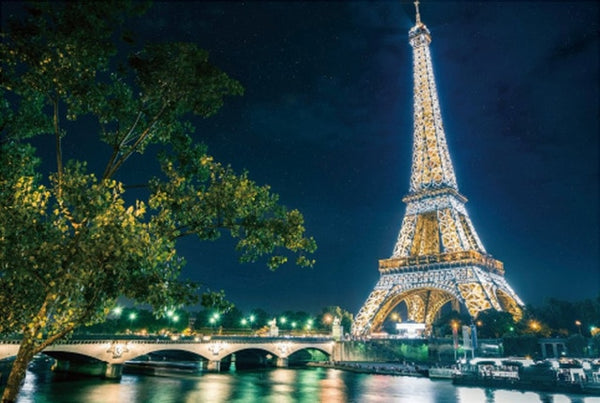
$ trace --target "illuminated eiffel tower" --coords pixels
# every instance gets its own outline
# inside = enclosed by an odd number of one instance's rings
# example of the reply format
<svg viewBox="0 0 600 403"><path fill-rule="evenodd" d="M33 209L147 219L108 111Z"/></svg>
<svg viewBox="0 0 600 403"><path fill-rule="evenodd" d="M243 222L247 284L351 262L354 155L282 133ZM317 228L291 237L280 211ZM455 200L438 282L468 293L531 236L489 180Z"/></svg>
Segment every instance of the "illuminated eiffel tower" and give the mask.
<svg viewBox="0 0 600 403"><path fill-rule="evenodd" d="M502 262L494 259L486 252L465 209L466 198L459 192L445 137L434 78L429 47L431 36L427 27L421 22L417 0L415 4L416 12L416 25L409 30L409 42L413 49L414 115L414 137L412 163L409 194L402 199L407 205L396 245L390 258L379 261L380 279L355 318L352 331L353 336L363 336L379 330L388 315L400 303L405 302L408 320L425 324L428 332L437 313L446 303L452 303L454 310L463 305L474 318L481 310L492 309L510 312L517 321L522 316L521 301L505 280Z"/></svg>

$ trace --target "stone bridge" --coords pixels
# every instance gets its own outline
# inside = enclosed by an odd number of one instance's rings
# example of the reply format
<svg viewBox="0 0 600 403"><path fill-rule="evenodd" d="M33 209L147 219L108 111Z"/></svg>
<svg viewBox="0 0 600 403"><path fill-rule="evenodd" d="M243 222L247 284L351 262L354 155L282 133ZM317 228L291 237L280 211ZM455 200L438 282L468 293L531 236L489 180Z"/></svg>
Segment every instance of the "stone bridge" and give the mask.
<svg viewBox="0 0 600 403"><path fill-rule="evenodd" d="M276 357L276 365L280 367L287 367L288 357L298 351L308 349L317 349L331 357L333 353L335 343L331 338L321 337L220 337L216 338L198 340L192 339L177 340L144 338L140 339L115 338L105 339L74 339L58 342L50 346L43 351L49 355L60 354L74 354L91 358L104 362L106 366L104 376L108 378L120 378L123 363L144 355L155 352L168 350L183 351L199 355L208 361L208 370L219 371L221 359L242 350L258 349L265 351ZM19 346L19 341L0 341L0 360L16 356Z"/></svg>

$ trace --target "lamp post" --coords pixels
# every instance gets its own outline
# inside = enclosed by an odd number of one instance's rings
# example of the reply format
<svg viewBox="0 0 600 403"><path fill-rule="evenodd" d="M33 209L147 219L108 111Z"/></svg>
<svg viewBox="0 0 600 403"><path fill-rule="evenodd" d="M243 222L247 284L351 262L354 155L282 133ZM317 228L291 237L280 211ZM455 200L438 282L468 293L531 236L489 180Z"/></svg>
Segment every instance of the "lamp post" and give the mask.
<svg viewBox="0 0 600 403"><path fill-rule="evenodd" d="M172 324L172 321L175 313L172 309L167 311L166 315L168 319L168 324L169 332L170 332Z"/></svg>
<svg viewBox="0 0 600 403"><path fill-rule="evenodd" d="M454 359L456 363L457 360L458 338L458 324L454 319L451 323L453 339L454 355Z"/></svg>
<svg viewBox="0 0 600 403"><path fill-rule="evenodd" d="M213 328L213 333L215 329L215 327L220 318L220 314L217 312L210 317L209 322Z"/></svg>
<svg viewBox="0 0 600 403"><path fill-rule="evenodd" d="M131 331L133 321L136 319L137 315L135 312L131 312L128 317L130 322L130 329Z"/></svg>
<svg viewBox="0 0 600 403"><path fill-rule="evenodd" d="M284 326L287 322L287 318L282 316L283 317L280 317L279 321L281 325L282 329L281 330L283 335L283 328Z"/></svg>
<svg viewBox="0 0 600 403"><path fill-rule="evenodd" d="M305 328L310 335L310 333L313 325L313 321L312 319L308 319L306 324Z"/></svg>
<svg viewBox="0 0 600 403"><path fill-rule="evenodd" d="M582 324L580 320L577 320L576 319L575 324L578 328L578 331L580 335L582 335L581 328L581 324Z"/></svg>

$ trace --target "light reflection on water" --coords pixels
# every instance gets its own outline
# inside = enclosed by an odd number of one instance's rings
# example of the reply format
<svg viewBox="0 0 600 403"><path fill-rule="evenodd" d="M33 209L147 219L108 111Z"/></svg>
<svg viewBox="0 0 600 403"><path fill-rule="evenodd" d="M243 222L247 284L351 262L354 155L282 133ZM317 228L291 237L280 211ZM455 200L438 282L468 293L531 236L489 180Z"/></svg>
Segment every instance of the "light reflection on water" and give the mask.
<svg viewBox="0 0 600 403"><path fill-rule="evenodd" d="M325 368L279 369L217 373L205 373L197 375L164 377L126 375L119 381L109 381L92 378L74 379L42 373L29 372L17 403L138 403L219 403L223 402L244 403L343 403L347 402L366 403L387 403L391 402L408 403L520 403L600 403L600 398L581 396L510 391L463 387L454 387L449 381L434 381L424 378L361 374Z"/></svg>

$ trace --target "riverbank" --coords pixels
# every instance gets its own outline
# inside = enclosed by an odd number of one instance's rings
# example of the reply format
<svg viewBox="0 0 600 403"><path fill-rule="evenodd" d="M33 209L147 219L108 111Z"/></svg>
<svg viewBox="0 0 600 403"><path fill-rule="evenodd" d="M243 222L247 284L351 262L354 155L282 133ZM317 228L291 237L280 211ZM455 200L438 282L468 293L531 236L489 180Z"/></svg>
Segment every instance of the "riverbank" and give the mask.
<svg viewBox="0 0 600 403"><path fill-rule="evenodd" d="M427 377L428 368L425 366L419 366L418 364L402 363L355 362L308 362L307 366L321 367L326 368L331 368L358 373L377 374L401 376L422 377Z"/></svg>

